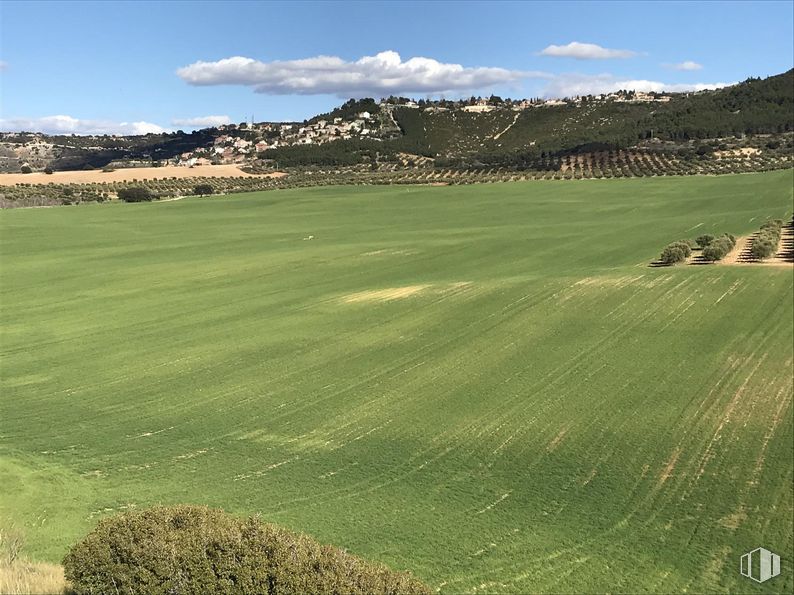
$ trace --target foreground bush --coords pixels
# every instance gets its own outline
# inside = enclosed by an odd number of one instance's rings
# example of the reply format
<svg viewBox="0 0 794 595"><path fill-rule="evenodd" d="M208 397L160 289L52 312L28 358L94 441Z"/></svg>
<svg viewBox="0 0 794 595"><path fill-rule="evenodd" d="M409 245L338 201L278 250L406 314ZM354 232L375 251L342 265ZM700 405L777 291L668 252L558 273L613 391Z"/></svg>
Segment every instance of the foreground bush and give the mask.
<svg viewBox="0 0 794 595"><path fill-rule="evenodd" d="M253 518L239 519L218 510L200 506L178 505L131 512L102 520L92 532L70 550L63 562L66 576L77 593L123 593L176 594L213 593L299 594L343 593L358 594L430 594L429 588L406 573L395 572L382 565L364 561L339 549Z"/></svg>

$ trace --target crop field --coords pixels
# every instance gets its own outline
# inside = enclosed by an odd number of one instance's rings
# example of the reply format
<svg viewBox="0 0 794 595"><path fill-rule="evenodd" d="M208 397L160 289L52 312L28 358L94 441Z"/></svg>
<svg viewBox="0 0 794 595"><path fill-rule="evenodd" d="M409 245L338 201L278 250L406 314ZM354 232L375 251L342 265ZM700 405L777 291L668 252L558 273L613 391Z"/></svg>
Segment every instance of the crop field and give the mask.
<svg viewBox="0 0 794 595"><path fill-rule="evenodd" d="M213 165L215 166L191 167L170 166L154 167L122 168L109 171L96 170L64 171L57 171L50 174L39 172L26 174L16 173L6 173L0 174L0 187L21 184L37 185L58 184L104 184L108 183L173 179L208 178L233 178L238 177L247 178L252 176L241 170L236 165Z"/></svg>
<svg viewBox="0 0 794 595"><path fill-rule="evenodd" d="M768 217L791 218L794 198L792 169L755 174L442 186L340 186L293 189L145 204L106 204L0 211L1 388L0 399L0 519L25 528L29 559L55 562L104 515L155 503L199 502L237 513L252 513L399 569L408 569L442 592L791 592L794 587L794 408L794 269L780 266L647 266L669 242L706 233L752 234ZM761 545L781 556L781 575L759 586L739 574L739 555Z"/></svg>

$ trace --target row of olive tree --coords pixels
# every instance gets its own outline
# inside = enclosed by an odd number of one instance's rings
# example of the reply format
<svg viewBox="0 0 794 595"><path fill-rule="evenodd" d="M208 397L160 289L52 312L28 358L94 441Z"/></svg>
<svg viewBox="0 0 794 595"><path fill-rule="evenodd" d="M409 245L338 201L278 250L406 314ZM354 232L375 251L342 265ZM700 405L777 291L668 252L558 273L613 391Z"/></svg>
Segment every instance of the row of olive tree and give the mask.
<svg viewBox="0 0 794 595"><path fill-rule="evenodd" d="M149 188L141 186L142 187L129 187L119 189L117 193L119 199L125 202L149 202L159 197ZM214 193L214 188L209 184L203 183L195 186L192 194L200 196L210 195Z"/></svg>
<svg viewBox="0 0 794 595"><path fill-rule="evenodd" d="M729 232L717 237L709 234L704 234L698 237L694 241L688 239L680 240L667 245L663 250L659 258L658 262L666 265L672 265L684 261L692 254L692 250L697 246L701 249L701 256L703 260L711 262L723 259L735 246L737 240Z"/></svg>
<svg viewBox="0 0 794 595"><path fill-rule="evenodd" d="M775 254L781 236L781 232L784 222L780 219L774 219L766 222L762 225L759 232L753 240L750 252L751 256L758 261L769 257Z"/></svg>

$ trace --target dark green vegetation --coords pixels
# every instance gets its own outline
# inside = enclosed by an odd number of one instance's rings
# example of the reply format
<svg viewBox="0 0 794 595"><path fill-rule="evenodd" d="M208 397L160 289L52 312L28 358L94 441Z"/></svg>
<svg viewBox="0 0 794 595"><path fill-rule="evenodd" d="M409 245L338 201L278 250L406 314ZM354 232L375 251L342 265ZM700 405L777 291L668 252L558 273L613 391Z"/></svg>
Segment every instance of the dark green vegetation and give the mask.
<svg viewBox="0 0 794 595"><path fill-rule="evenodd" d="M120 188L117 193L119 199L125 202L148 202L153 200L154 196L152 192L146 187L137 186L135 187L128 187Z"/></svg>
<svg viewBox="0 0 794 595"><path fill-rule="evenodd" d="M781 555L782 574L756 590L789 594L794 586L792 381L794 300L791 268L726 266L646 267L662 246L676 238L754 232L763 221L792 215L792 171L761 174L431 187L323 187L158 203L89 205L79 208L0 211L1 378L0 393L0 512L27 530L29 558L57 561L106 515L159 503L194 502L269 521L415 575L442 592L753 592L757 586L738 575L739 555L761 545Z"/></svg>
<svg viewBox="0 0 794 595"><path fill-rule="evenodd" d="M406 573L394 572L382 565L369 563L336 548L318 543L312 539L263 522L257 516L242 519L229 516L222 511L199 506L177 505L129 512L102 520L90 534L70 549L64 560L66 578L76 593L145 593L149 595L207 594L236 593L282 595L328 594L372 595L403 594L430 594L430 589Z"/></svg>
<svg viewBox="0 0 794 595"><path fill-rule="evenodd" d="M199 184L195 186L193 190L193 194L201 196L210 195L214 193L214 187L210 184L205 183L203 184Z"/></svg>

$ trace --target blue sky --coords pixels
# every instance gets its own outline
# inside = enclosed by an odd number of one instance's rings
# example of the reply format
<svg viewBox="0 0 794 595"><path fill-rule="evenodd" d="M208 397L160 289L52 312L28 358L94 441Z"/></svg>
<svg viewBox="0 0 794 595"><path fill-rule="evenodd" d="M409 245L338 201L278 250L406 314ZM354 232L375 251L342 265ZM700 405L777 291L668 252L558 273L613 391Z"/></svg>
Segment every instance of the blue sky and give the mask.
<svg viewBox="0 0 794 595"><path fill-rule="evenodd" d="M225 121L239 122L254 115L257 121L301 120L340 104L346 97L398 93L420 97L449 97L496 94L510 97L555 96L622 88L681 90L714 86L783 72L793 67L794 2L764 2L330 2L0 2L0 130L36 129L52 132L138 132L183 129Z"/></svg>

